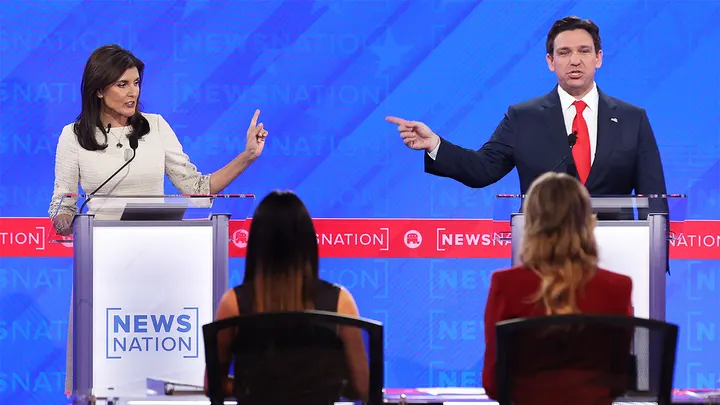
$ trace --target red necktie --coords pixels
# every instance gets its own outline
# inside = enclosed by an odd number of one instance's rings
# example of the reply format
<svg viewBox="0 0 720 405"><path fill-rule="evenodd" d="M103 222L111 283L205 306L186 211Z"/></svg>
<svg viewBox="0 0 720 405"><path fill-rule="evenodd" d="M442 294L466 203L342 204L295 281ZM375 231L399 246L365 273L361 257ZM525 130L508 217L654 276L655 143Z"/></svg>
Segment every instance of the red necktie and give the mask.
<svg viewBox="0 0 720 405"><path fill-rule="evenodd" d="M590 147L589 132L587 124L583 116L583 112L587 105L584 101L579 100L574 102L576 114L572 124L572 131L576 132L577 140L575 145L572 149L573 157L580 180L584 185L589 175L591 166Z"/></svg>

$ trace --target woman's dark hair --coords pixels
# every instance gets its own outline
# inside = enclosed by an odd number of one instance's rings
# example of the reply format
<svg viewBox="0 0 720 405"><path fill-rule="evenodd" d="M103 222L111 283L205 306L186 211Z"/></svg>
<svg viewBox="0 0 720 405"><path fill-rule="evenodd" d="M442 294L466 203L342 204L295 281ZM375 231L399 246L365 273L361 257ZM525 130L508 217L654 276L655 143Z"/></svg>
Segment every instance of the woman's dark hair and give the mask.
<svg viewBox="0 0 720 405"><path fill-rule="evenodd" d="M317 237L312 220L303 202L292 192L274 191L265 197L258 206L253 216L248 239L244 279L243 283L252 291L255 312L285 311L297 311L314 309L315 291L315 283L319 276L319 259Z"/></svg>
<svg viewBox="0 0 720 405"><path fill-rule="evenodd" d="M113 83L124 74L127 69L138 68L140 84L142 83L144 63L130 52L117 45L105 45L93 51L86 63L81 83L82 109L74 125L74 130L81 148L93 151L107 149L107 132L100 118L100 114L103 101L97 97L97 93ZM133 136L140 138L150 131L148 120L140 113L139 94L136 103L136 113L127 121L131 127ZM105 144L99 144L96 138L96 128L100 129L105 137Z"/></svg>

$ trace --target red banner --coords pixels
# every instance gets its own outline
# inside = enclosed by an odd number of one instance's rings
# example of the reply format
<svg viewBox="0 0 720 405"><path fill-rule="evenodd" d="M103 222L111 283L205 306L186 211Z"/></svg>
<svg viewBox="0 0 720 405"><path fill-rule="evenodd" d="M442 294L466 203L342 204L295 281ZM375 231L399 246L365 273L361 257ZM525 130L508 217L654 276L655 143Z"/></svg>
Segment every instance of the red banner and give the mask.
<svg viewBox="0 0 720 405"><path fill-rule="evenodd" d="M462 219L327 219L314 219L321 257L328 258L506 258L510 256L509 224L494 222L490 220ZM72 257L72 243L48 243L50 228L49 220L42 218L0 218L0 257ZM671 259L720 259L720 221L687 221L672 224ZM250 221L233 220L230 224L230 257L244 257Z"/></svg>

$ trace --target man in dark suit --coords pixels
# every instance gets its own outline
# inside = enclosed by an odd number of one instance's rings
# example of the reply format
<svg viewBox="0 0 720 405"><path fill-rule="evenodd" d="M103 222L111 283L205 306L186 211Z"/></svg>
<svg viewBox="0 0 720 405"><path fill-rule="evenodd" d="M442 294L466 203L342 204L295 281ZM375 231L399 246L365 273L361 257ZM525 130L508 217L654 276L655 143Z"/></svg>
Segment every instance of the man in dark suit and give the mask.
<svg viewBox="0 0 720 405"><path fill-rule="evenodd" d="M548 68L558 76L558 86L546 95L511 106L489 140L477 151L460 147L437 135L424 123L389 116L386 120L397 125L405 144L412 149L425 151L425 172L454 179L470 187L479 188L494 184L517 166L522 194L526 193L531 183L542 174L551 170L575 174L593 195L663 194L667 191L658 147L645 110L609 96L597 87L594 80L595 70L602 65L602 52L598 26L592 22L574 17L567 17L555 22L548 33L546 44Z"/></svg>

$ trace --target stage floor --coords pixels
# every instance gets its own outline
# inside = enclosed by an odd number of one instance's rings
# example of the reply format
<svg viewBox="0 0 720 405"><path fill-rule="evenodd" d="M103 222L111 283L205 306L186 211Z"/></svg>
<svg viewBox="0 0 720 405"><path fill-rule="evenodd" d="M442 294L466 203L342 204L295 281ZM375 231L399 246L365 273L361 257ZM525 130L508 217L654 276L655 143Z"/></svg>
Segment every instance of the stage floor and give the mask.
<svg viewBox="0 0 720 405"><path fill-rule="evenodd" d="M454 405L479 403L486 404L496 404L496 402L489 399L484 395L484 390L477 388L418 388L414 389L385 389L385 404L450 404ZM201 395L193 396L149 396L144 398L120 399L112 403L104 402L108 405L205 405L210 403L206 397ZM720 392L707 390L692 391L688 390L673 390L673 404L697 404L720 403ZM627 398L614 402L619 405L645 405L656 404L656 402L640 398ZM235 405L236 401L228 400L226 405ZM96 404L103 404L99 400Z"/></svg>

